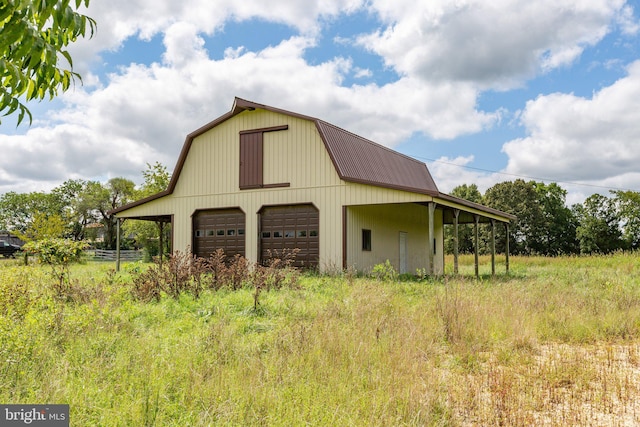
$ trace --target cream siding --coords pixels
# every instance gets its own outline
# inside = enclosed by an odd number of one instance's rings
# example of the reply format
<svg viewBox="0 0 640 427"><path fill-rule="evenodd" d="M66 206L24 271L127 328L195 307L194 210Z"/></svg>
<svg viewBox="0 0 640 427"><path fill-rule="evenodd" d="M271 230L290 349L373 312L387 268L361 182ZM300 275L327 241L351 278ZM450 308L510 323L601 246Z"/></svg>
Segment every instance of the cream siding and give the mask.
<svg viewBox="0 0 640 427"><path fill-rule="evenodd" d="M407 273L414 273L419 269L428 269L428 228L429 214L427 206L413 203L354 206L347 207L347 265L369 274L375 265L389 260L398 272L400 268L400 255L399 236L401 232L407 233ZM436 242L435 272L440 274L443 270L443 242L442 211L436 210L434 217L434 230ZM362 250L362 229L371 230L371 251Z"/></svg>
<svg viewBox="0 0 640 427"><path fill-rule="evenodd" d="M426 252L427 208L410 202L425 202L433 200L431 196L367 185L344 182L339 177L313 121L260 109L253 111L245 111L194 138L173 193L164 197L122 212L118 217L130 217L150 215L173 215L174 250L184 250L192 244L192 214L201 209L238 207L246 214L246 258L255 262L258 257L258 211L264 206L305 203L313 203L320 211L320 266L322 270L342 267L342 206L349 206L348 263L365 270L389 257L398 256L398 231L408 232L408 271L413 272L418 268L426 268ZM264 185L290 183L289 187L239 190L239 131L288 125L288 130L264 132L263 151ZM386 246L395 250L396 255L383 255L379 253L364 255L352 249L361 237L350 234L369 221L380 231L383 224L389 224L393 231L376 233L375 242L376 251ZM435 231L439 246L437 254L442 254L442 216L440 211L436 211ZM386 222L376 222L375 210L380 208ZM357 205L371 205L387 204L385 207L357 208ZM406 219L411 226L404 230L399 224Z"/></svg>

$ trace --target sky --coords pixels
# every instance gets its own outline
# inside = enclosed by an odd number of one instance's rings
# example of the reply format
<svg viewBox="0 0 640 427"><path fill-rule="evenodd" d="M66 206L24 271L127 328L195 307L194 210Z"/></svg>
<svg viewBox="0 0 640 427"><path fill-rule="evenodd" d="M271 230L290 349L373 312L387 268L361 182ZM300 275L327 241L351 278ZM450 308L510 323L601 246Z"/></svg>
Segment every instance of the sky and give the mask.
<svg viewBox="0 0 640 427"><path fill-rule="evenodd" d="M593 192L608 195L611 189L640 191L640 2L619 0L343 0L192 0L186 3L169 0L94 0L82 12L97 20L98 30L92 39L80 39L68 49L83 80L55 100L29 103L34 122L16 126L16 115L2 118L0 126L0 193L48 191L69 179L105 180L124 176L139 184L147 164L162 163L172 172L187 134L229 111L236 97L319 118L426 163L440 191L447 193L460 184L476 184L481 192L497 183L519 179L558 183L568 192L566 204L580 203Z"/></svg>

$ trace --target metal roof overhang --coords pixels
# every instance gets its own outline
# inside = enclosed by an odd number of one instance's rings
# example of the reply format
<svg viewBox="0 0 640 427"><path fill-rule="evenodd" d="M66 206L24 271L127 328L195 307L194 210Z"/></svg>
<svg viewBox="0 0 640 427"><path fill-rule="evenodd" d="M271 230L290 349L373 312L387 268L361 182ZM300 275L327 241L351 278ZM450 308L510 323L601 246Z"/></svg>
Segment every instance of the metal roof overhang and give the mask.
<svg viewBox="0 0 640 427"><path fill-rule="evenodd" d="M144 215L142 216L120 217L117 218L122 219L131 219L138 220L151 221L158 222L171 223L172 219L172 215Z"/></svg>
<svg viewBox="0 0 640 427"><path fill-rule="evenodd" d="M465 224L474 223L476 214L478 217L478 222L483 223L488 223L492 220L508 223L518 218L511 214L495 209L479 204L462 199L443 193L439 193L433 200L443 211L443 222L446 224L454 224L454 211L459 209L458 224Z"/></svg>

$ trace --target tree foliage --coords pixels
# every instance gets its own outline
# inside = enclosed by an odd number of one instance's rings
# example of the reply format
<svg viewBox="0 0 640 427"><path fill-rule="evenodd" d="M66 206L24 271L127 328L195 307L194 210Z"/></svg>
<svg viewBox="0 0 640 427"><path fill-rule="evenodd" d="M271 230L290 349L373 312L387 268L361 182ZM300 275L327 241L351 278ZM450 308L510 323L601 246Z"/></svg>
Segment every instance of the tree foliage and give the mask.
<svg viewBox="0 0 640 427"><path fill-rule="evenodd" d="M632 191L623 191L614 191L616 208L620 222L620 226L623 232L623 237L630 248L635 249L640 248L640 193Z"/></svg>
<svg viewBox="0 0 640 427"><path fill-rule="evenodd" d="M36 212L32 222L25 232L17 235L24 241L36 241L46 239L63 238L65 235L65 226L64 221L60 215L56 214L50 215L40 212Z"/></svg>
<svg viewBox="0 0 640 427"><path fill-rule="evenodd" d="M540 206L542 215L538 230L538 236L533 248L536 253L556 256L562 254L576 253L578 250L576 235L577 222L571 209L566 206L566 198L567 192L556 183L546 184L539 182L533 182L532 184L537 194L537 200Z"/></svg>
<svg viewBox="0 0 640 427"><path fill-rule="evenodd" d="M114 214L110 213L112 210L132 201L135 199L135 183L128 179L120 177L110 179L105 185L98 182L89 182L82 195L86 207L93 208L98 220L104 227L104 247L107 249L116 249L117 235L117 220Z"/></svg>
<svg viewBox="0 0 640 427"><path fill-rule="evenodd" d="M96 29L96 22L91 18L76 11L83 5L87 7L90 0L5 0L0 3L0 83L0 113L11 114L18 111L18 125L27 115L31 123L31 114L21 99L28 101L56 97L59 92L68 90L75 79L81 80L80 75L74 72L72 59L66 47L76 41L78 37L93 36ZM66 61L66 66L61 59Z"/></svg>
<svg viewBox="0 0 640 427"><path fill-rule="evenodd" d="M532 181L517 180L495 184L482 195L475 184L458 186L452 191L452 195L515 215L518 219L511 224L509 230L510 252L514 254L558 255L584 253L608 253L614 251L640 248L640 191L612 191L610 196L595 194L571 208L566 207L566 191L557 184L548 184ZM137 188L133 182L125 178L114 178L105 183L96 181L68 180L48 193L41 192L21 193L10 192L0 195L0 228L22 236L27 240L63 237L77 242L91 237L89 230L101 229L104 238L100 243L94 239L96 246L111 249L116 247L116 217L109 212L125 204L167 190L171 177L161 163L155 163L142 172L144 183ZM128 220L122 224L125 235L133 238L121 240L125 246L143 246L151 258L159 253L159 228L157 222ZM474 252L473 226L461 224L459 228L459 252ZM489 253L490 227L480 224L479 253ZM496 250L504 253L506 228L498 226L496 230ZM452 227L445 227L445 250L452 253L453 247ZM171 226L165 226L163 238L166 254L170 251Z"/></svg>
<svg viewBox="0 0 640 427"><path fill-rule="evenodd" d="M534 254L554 256L564 254L591 253L609 253L617 250L640 249L640 193L633 191L611 191L611 197L595 194L586 199L583 204L578 204L570 208L566 205L567 192L556 183L547 184L534 181L527 182L520 180L499 183L488 189L482 197L475 185L465 185L457 187L452 191L452 195L489 206L517 216L517 220L511 223L509 240L511 254ZM459 235L459 244L460 252L473 251L472 228L467 230L461 225ZM489 252L490 227L481 225L479 247L480 254ZM502 253L505 249L505 228L496 227L496 250ZM445 250L452 252L452 226L445 230Z"/></svg>
<svg viewBox="0 0 640 427"><path fill-rule="evenodd" d="M62 209L61 202L54 194L41 192L21 193L9 192L0 196L0 229L9 230L19 233L25 233L32 224L37 212L47 217L59 213Z"/></svg>
<svg viewBox="0 0 640 427"><path fill-rule="evenodd" d="M458 247L459 253L473 253L474 249L474 237L473 226L468 224L460 224L458 232ZM483 203L483 197L476 184L464 184L454 188L451 192L451 195L473 202L481 204ZM453 227L447 227L445 230L445 251L452 253L454 245L454 238Z"/></svg>
<svg viewBox="0 0 640 427"><path fill-rule="evenodd" d="M538 194L533 183L518 179L518 180L499 183L488 189L484 196L484 203L488 206L516 216L517 218L510 227L510 251L515 254L534 254L541 246L541 237L539 232L543 226L543 211L538 199ZM498 226L496 236L496 247L499 252L504 252L504 230Z"/></svg>
<svg viewBox="0 0 640 427"><path fill-rule="evenodd" d="M577 205L574 209L579 220L580 224L577 228L577 235L580 245L580 252L588 254L599 253L610 253L619 249L625 249L625 247L620 226L620 219L616 210L615 200L599 194L595 194L588 197L582 205Z"/></svg>
<svg viewBox="0 0 640 427"><path fill-rule="evenodd" d="M159 254L159 224L155 222L138 220L127 220L123 227L125 234L135 236L136 243L145 249L145 255L149 260L153 257ZM137 200L159 193L167 189L171 178L171 174L167 170L165 166L158 162L152 165L147 162L147 169L142 172L144 181L141 187L136 191L135 198ZM163 238L164 242L164 246L163 251L168 253L170 249L170 226L166 226L163 230L164 234Z"/></svg>

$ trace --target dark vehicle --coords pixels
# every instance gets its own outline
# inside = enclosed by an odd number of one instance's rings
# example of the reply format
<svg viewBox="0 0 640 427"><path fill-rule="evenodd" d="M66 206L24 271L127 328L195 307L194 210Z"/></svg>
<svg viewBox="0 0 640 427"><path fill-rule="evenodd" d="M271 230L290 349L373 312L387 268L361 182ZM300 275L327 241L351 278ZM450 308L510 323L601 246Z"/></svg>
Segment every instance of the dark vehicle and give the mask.
<svg viewBox="0 0 640 427"><path fill-rule="evenodd" d="M15 253L21 251L21 247L16 245L11 244L3 240L0 240L0 255L1 255L7 258L10 257L14 256Z"/></svg>

